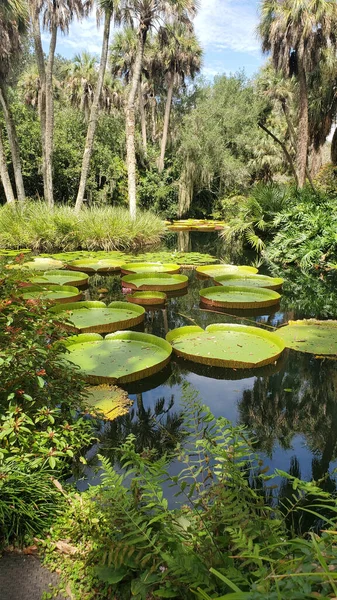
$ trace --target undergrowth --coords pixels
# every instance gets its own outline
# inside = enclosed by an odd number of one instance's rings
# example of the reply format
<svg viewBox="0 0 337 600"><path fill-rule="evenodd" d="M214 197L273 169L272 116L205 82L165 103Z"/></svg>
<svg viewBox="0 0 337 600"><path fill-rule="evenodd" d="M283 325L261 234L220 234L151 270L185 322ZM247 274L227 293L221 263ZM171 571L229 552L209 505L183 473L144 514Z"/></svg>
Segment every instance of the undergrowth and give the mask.
<svg viewBox="0 0 337 600"><path fill-rule="evenodd" d="M313 482L303 482L281 471L268 478L243 427L233 427L225 418L215 418L207 407L202 405L195 394L185 388L184 442L177 445L171 456L158 457L151 451L136 452L134 435L129 436L121 447L119 461L123 469L116 469L102 456L102 483L79 496L68 498L68 508L52 528L50 537L44 543L47 564L60 568L64 581L70 581L73 597L77 599L153 600L159 598L196 599L289 599L326 598L337 595L337 547L335 543L337 513L335 499ZM275 476L287 478L287 496L278 500L272 497ZM311 529L303 531L293 529L291 524L298 522L301 511L311 516ZM71 540L71 552L60 556L54 549L67 540ZM169 463L174 457L176 468L180 464L179 474L172 475ZM164 487L169 490L170 504L164 494Z"/></svg>
<svg viewBox="0 0 337 600"><path fill-rule="evenodd" d="M138 211L136 220L132 220L127 209L116 207L103 207L87 208L77 215L71 207L63 206L56 206L52 212L44 202L27 202L22 206L18 204L14 206L6 205L0 209L0 248L29 248L35 251L48 252L59 250L68 251L80 249L87 250L97 250L134 249L159 242L165 230L164 222L153 213Z"/></svg>

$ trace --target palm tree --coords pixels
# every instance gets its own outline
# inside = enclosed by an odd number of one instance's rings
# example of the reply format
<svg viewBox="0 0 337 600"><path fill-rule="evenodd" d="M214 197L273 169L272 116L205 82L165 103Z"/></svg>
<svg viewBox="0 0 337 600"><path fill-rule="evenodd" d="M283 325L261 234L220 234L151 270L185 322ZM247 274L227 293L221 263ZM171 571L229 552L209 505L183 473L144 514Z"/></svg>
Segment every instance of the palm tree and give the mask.
<svg viewBox="0 0 337 600"><path fill-rule="evenodd" d="M15 198L12 185L10 179L7 165L6 156L3 144L1 129L0 130L0 177L4 190L7 203L15 203Z"/></svg>
<svg viewBox="0 0 337 600"><path fill-rule="evenodd" d="M8 138L11 153L16 189L17 197L19 201L25 201L25 195L18 141L16 131L15 123L8 100L6 80L14 61L18 58L21 48L21 39L27 28L27 6L25 0L4 0L0 7L0 102L3 112ZM7 180L6 189L8 189L8 179L4 173L5 166L1 159L2 164L1 168L2 176ZM4 157L4 151L2 146L1 151L1 156Z"/></svg>
<svg viewBox="0 0 337 600"><path fill-rule="evenodd" d="M118 19L136 28L137 34L137 48L135 61L126 106L126 134L127 156L128 182L128 190L130 213L133 220L136 216L136 165L135 142L135 101L139 85L140 78L143 65L144 54L144 50L148 32L155 28L163 27L165 23L169 22L175 19L187 22L190 17L194 15L196 11L196 4L195 0L124 0L121 5L118 15Z"/></svg>
<svg viewBox="0 0 337 600"><path fill-rule="evenodd" d="M106 70L108 56L109 42L111 23L114 12L114 0L98 0L98 5L100 10L104 15L103 40L99 67L97 81L91 107L83 157L79 186L75 206L75 211L79 212L83 205L85 190L93 148L95 134L99 113L99 108Z"/></svg>
<svg viewBox="0 0 337 600"><path fill-rule="evenodd" d="M309 139L308 74L314 66L319 64L325 50L329 44L335 45L335 31L337 20L337 4L328 0L263 0L261 7L261 21L259 27L259 32L262 39L262 51L271 53L275 68L287 77L296 75L299 86L299 112L297 142L297 171L299 188L305 184Z"/></svg>
<svg viewBox="0 0 337 600"><path fill-rule="evenodd" d="M64 73L65 77L64 84L65 89L72 105L80 109L84 114L86 122L88 123L90 111L93 101L94 95L94 91L97 81L97 62L96 57L85 51L80 54L76 54L70 64L65 66Z"/></svg>
<svg viewBox="0 0 337 600"><path fill-rule="evenodd" d="M92 0L48 0L30 0L30 11L32 24L34 45L41 87L40 120L41 130L44 194L48 206L52 208L54 204L53 189L53 143L54 121L53 74L54 61L58 29L63 33L67 33L71 22L75 16L79 19L88 14L92 4ZM50 33L49 55L46 62L42 47L40 24L41 16L44 29Z"/></svg>
<svg viewBox="0 0 337 600"><path fill-rule="evenodd" d="M164 70L167 87L167 98L166 103L160 156L158 164L158 169L161 173L164 168L164 162L167 143L168 132L174 88L184 84L186 76L192 79L200 72L201 64L202 50L196 37L193 31L192 24L186 24L179 21L160 30L160 43L162 52L161 61L164 65Z"/></svg>

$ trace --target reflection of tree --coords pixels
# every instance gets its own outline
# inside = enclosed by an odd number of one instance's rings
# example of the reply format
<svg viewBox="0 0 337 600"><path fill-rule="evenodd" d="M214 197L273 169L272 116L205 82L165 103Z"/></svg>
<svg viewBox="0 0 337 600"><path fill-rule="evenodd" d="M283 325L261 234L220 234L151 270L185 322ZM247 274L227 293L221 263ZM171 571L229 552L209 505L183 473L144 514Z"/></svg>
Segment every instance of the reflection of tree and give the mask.
<svg viewBox="0 0 337 600"><path fill-rule="evenodd" d="M146 408L144 407L142 394L137 394L135 406L128 414L119 418L112 422L102 436L102 453L113 461L115 458L115 452L129 434L133 434L136 438L135 443L136 451L141 452L146 449L155 450L157 457L162 455L169 450L173 450L177 442L182 439L181 426L183 422L182 413L172 411L174 404L174 398L173 394L168 402L163 398L159 398L153 407Z"/></svg>
<svg viewBox="0 0 337 600"><path fill-rule="evenodd" d="M181 231L177 232L177 243L178 251L183 252L191 252L192 250L192 246L191 242L190 231Z"/></svg>

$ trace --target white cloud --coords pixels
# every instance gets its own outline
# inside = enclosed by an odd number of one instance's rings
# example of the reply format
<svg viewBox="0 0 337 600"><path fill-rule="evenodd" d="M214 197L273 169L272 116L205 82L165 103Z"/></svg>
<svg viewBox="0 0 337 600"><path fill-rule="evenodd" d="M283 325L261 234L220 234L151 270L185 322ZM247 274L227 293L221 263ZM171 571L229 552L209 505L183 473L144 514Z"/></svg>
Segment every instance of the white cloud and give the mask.
<svg viewBox="0 0 337 600"><path fill-rule="evenodd" d="M256 0L201 0L201 6L198 14L195 20L195 27L202 46L208 50L221 50L228 49L240 52L258 53L260 46L256 33L256 29L258 18Z"/></svg>

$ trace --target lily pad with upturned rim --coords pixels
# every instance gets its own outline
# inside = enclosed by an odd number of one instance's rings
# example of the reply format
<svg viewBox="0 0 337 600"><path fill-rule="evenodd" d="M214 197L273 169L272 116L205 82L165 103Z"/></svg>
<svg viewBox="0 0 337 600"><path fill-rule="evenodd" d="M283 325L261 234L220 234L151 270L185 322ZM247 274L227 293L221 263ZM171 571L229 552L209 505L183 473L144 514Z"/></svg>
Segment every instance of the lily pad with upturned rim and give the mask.
<svg viewBox="0 0 337 600"><path fill-rule="evenodd" d="M87 333L93 332L100 333L109 333L137 326L144 321L145 309L136 305L131 305L126 302L111 302L108 306L99 301L85 301L83 302L71 303L52 308L51 311L68 320L71 324L68 328L72 331Z"/></svg>
<svg viewBox="0 0 337 600"><path fill-rule="evenodd" d="M176 354L194 362L211 366L238 368L252 368L265 366L277 360L285 348L284 342L274 333L255 327L236 324L216 324L208 326L205 330L198 326L187 326L176 329L166 334L166 340L171 343Z"/></svg>
<svg viewBox="0 0 337 600"><path fill-rule="evenodd" d="M158 274L146 273L139 273L137 274L133 274L122 277L122 283L124 287L138 290L151 291L171 291L183 289L188 286L188 277L184 275L159 273Z"/></svg>
<svg viewBox="0 0 337 600"><path fill-rule="evenodd" d="M116 386L111 386L104 384L97 386L92 386L85 389L87 395L86 402L89 406L89 413L91 406L93 414L97 412L102 413L105 419L111 421L128 413L132 402L129 398L126 391Z"/></svg>
<svg viewBox="0 0 337 600"><path fill-rule="evenodd" d="M38 299L49 300L58 304L66 303L71 302L75 302L82 298L82 293L76 287L70 286L45 285L34 286L21 288L25 291L22 293L22 297L27 300Z"/></svg>
<svg viewBox="0 0 337 600"><path fill-rule="evenodd" d="M172 263L160 263L142 262L136 263L129 263L122 265L121 270L123 274L144 273L162 273L175 274L180 272L180 265Z"/></svg>
<svg viewBox="0 0 337 600"><path fill-rule="evenodd" d="M275 291L263 288L230 286L215 286L200 290L199 294L202 303L211 306L226 308L242 309L261 308L268 307L279 304L280 298L280 294Z"/></svg>
<svg viewBox="0 0 337 600"><path fill-rule="evenodd" d="M41 275L30 278L31 284L41 284L58 285L81 286L88 284L89 275L83 272L74 271L66 270L50 270Z"/></svg>
<svg viewBox="0 0 337 600"><path fill-rule="evenodd" d="M142 306L164 305L168 296L165 293L156 291L144 291L142 292L135 292L131 295L127 295L127 301L131 303L138 304Z"/></svg>
<svg viewBox="0 0 337 600"><path fill-rule="evenodd" d="M69 338L63 342L69 351L66 359L80 367L86 380L90 383L96 384L105 383L130 383L153 375L165 367L170 361L172 350L171 345L163 339L150 334L128 331L108 334L104 339L98 334L94 333L80 334Z"/></svg>
<svg viewBox="0 0 337 600"><path fill-rule="evenodd" d="M260 287L273 290L279 290L282 286L285 281L281 278L270 277L265 275L255 274L227 274L219 276L214 278L215 285L228 286L237 286Z"/></svg>
<svg viewBox="0 0 337 600"><path fill-rule="evenodd" d="M51 258L37 257L32 260L21 264L15 265L9 265L8 268L12 269L26 269L38 271L44 271L51 270L60 269L64 267L64 262Z"/></svg>
<svg viewBox="0 0 337 600"><path fill-rule="evenodd" d="M73 270L82 271L89 274L100 273L102 274L107 273L119 272L124 261L126 260L121 258L111 259L97 259L94 258L90 259L81 259L75 260L70 262L66 265L68 269Z"/></svg>
<svg viewBox="0 0 337 600"><path fill-rule="evenodd" d="M199 278L203 279L207 279L217 277L228 274L256 274L259 270L255 267L243 265L218 264L214 265L197 266L196 271Z"/></svg>
<svg viewBox="0 0 337 600"><path fill-rule="evenodd" d="M330 320L322 321L311 319L307 320L290 321L287 325L280 327L277 331L278 336L282 339L287 347L298 351L308 353L325 356L337 355L337 321Z"/></svg>

